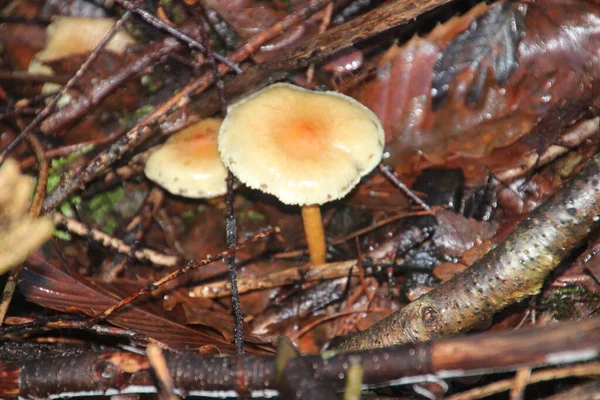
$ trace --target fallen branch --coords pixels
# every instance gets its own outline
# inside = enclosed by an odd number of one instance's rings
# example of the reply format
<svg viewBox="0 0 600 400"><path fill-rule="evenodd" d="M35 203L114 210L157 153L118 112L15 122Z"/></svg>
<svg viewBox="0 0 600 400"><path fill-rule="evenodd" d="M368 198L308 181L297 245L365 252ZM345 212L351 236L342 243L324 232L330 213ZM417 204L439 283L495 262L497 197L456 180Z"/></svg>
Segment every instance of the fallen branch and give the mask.
<svg viewBox="0 0 600 400"><path fill-rule="evenodd" d="M600 317L587 320L508 332L479 334L465 337L380 349L332 354L328 357L320 355L307 355L294 358L306 364L316 380L329 383L335 390L343 390L350 361L363 367L363 389L404 384L518 369L524 366L536 367L588 361L598 357L600 350ZM108 352L100 353L86 352L73 355L40 357L36 354L33 358L0 361L0 397L13 397L54 398L68 392L70 396L80 396L156 392L148 360L144 355L122 352ZM246 390L255 395L277 395L275 355L247 355L243 357L212 357L186 352L185 353L164 353L169 372L173 379L174 392L190 396L235 397L238 391ZM580 366L588 374L600 373L598 363Z"/></svg>
<svg viewBox="0 0 600 400"><path fill-rule="evenodd" d="M366 330L346 340L337 347L341 350L353 350L375 348L413 342L422 342L438 337L448 337L467 330L508 306L539 292L546 277L574 249L580 246L590 231L597 225L600 206L600 155L596 155L586 166L554 195L518 225L509 237L471 267L457 274L450 280Z"/></svg>

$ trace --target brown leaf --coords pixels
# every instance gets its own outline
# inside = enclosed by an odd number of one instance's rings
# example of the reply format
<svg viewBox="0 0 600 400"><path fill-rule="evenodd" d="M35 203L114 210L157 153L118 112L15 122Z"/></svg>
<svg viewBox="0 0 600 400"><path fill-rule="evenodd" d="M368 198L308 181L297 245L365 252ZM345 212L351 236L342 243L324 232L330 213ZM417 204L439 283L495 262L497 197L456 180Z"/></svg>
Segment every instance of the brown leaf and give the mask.
<svg viewBox="0 0 600 400"><path fill-rule="evenodd" d="M523 20L524 4L499 3L494 6L479 6L463 16L451 19L423 38L416 37L401 47L392 47L381 61L375 79L364 86L360 100L378 114L386 130L388 149L399 172L407 174L434 164L443 164L456 157L473 158L487 157L493 150L513 144L521 138L531 138L515 153L514 148L510 155L518 157L529 150L542 151L569 127L570 121L576 122L600 89L594 78L600 74L600 64L596 58L599 7L591 2L553 1L526 4L526 13ZM434 95L444 100L436 110L432 109ZM484 168L479 168L479 176L486 173Z"/></svg>
<svg viewBox="0 0 600 400"><path fill-rule="evenodd" d="M81 313L92 316L100 313L116 303L119 298L110 292L108 285L92 284L82 277L74 273L67 273L55 258L50 261L46 258L48 253L52 254L54 250L46 246L43 253L39 251L29 258L23 271L20 286L21 291L27 299L44 307L51 308L62 312ZM222 353L236 353L233 345L225 341L217 335L206 331L200 331L172 321L162 315L147 301L142 300L141 302L128 306L109 318L109 322L120 327L137 331L177 349L212 347L217 347Z"/></svg>

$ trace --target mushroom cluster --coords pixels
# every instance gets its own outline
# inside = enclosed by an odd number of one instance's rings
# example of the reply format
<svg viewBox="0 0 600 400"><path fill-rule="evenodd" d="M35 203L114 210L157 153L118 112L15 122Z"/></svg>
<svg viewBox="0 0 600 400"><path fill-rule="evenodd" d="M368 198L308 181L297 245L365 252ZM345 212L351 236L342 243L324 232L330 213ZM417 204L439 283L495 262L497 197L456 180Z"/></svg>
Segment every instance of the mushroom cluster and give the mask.
<svg viewBox="0 0 600 400"><path fill-rule="evenodd" d="M326 258L326 245L319 205L343 197L368 173L380 162L383 153L384 133L381 123L373 112L355 100L337 92L315 92L285 83L278 83L267 87L230 106L219 132L218 145L222 161L243 184L275 196L285 204L302 206L303 222L312 264L323 264Z"/></svg>
<svg viewBox="0 0 600 400"><path fill-rule="evenodd" d="M173 194L191 198L208 198L225 194L227 167L243 183L249 187L273 195L285 204L302 206L302 215L311 263L322 264L326 259L326 244L320 209L320 204L342 198L359 182L360 178L370 172L381 160L384 146L384 131L376 115L354 99L336 92L315 92L285 83L277 83L252 94L230 107L225 120L209 118L177 133L148 158L145 169L146 176Z"/></svg>

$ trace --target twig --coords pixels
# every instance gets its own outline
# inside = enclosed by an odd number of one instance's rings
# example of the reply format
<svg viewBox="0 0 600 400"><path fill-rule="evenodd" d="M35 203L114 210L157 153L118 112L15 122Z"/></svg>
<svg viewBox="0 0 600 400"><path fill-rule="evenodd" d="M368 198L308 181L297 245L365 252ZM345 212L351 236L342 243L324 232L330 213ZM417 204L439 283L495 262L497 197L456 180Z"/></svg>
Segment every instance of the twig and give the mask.
<svg viewBox="0 0 600 400"><path fill-rule="evenodd" d="M296 267L275 272L259 277L243 277L238 280L238 288L240 293L306 282L348 277L350 273L358 277L356 260L347 261L317 265L305 265L300 270ZM385 272L386 265L381 264L382 260L388 267L391 262L395 263L398 255L403 254L418 244L423 242L430 234L417 226L412 228L401 232L384 243L378 248L366 254L373 261L371 265L364 265L364 274L371 275ZM218 281L195 287L190 292L190 297L201 297L214 298L226 296L230 294L228 281Z"/></svg>
<svg viewBox="0 0 600 400"><path fill-rule="evenodd" d="M54 213L53 218L56 224L61 226L69 232L89 239L99 243L105 247L111 248L121 254L143 261L148 261L154 264L168 267L173 266L181 261L178 257L164 254L147 248L134 249L129 245L119 239L109 235L97 229L88 227L84 224L74 219L65 216L59 213Z"/></svg>
<svg viewBox="0 0 600 400"><path fill-rule="evenodd" d="M551 369L532 373L528 380L529 384L572 377L600 375L600 363L576 365L560 368ZM455 395L447 397L446 400L474 400L487 397L495 394L510 390L514 383L514 379L505 379Z"/></svg>
<svg viewBox="0 0 600 400"><path fill-rule="evenodd" d="M22 132L4 149L0 156L0 165L4 162L8 154L18 146L33 129L35 129L42 120L52 113L56 105L62 96L75 85L75 84L89 68L102 50L127 20L132 13L126 12L114 25L86 60L80 67L72 78L63 86L59 92Z"/></svg>
<svg viewBox="0 0 600 400"><path fill-rule="evenodd" d="M212 72L207 72L197 79L192 81L127 132L124 137L108 149L100 154L88 165L81 171L75 173L57 187L47 198L44 204L44 212L48 213L69 196L72 192L88 183L96 176L108 168L125 154L149 137L151 132L149 127L157 122L171 110L181 107L187 103L191 95L198 94L206 89L214 82ZM228 58L236 62L241 62L258 50L261 46L297 23L309 17L314 13L324 7L330 0L312 0L302 7L289 14L280 21L268 28L259 32L230 54ZM226 64L219 64L219 74L224 75L230 70Z"/></svg>
<svg viewBox="0 0 600 400"><path fill-rule="evenodd" d="M233 252L250 244L258 241L269 236L273 233L278 231L278 228L268 228L253 236L253 237L237 245L233 248L225 250L215 256L210 256L203 260L199 261L189 261L186 266L148 285L136 293L133 294L122 300L117 304L111 307L92 319L91 323L106 319L110 315L142 296L155 290L165 284L192 270L202 267L218 260L224 259Z"/></svg>
<svg viewBox="0 0 600 400"><path fill-rule="evenodd" d="M120 5L129 11L134 13L140 17L143 20L156 28L164 31L181 41L187 44L191 48L201 51L203 53L207 54L207 47L180 30L171 26L148 12L142 9L133 3L127 0L112 0L116 3ZM215 53L214 57L237 73L241 73L243 71L237 63L224 56Z"/></svg>
<svg viewBox="0 0 600 400"><path fill-rule="evenodd" d="M317 320L313 321L306 325L300 330L296 331L289 335L290 340L294 341L298 339L322 323L334 319L339 318L343 316L367 312L364 310L351 310L339 312L321 317Z"/></svg>
<svg viewBox="0 0 600 400"><path fill-rule="evenodd" d="M143 50L133 55L124 66L109 76L92 84L91 88L82 96L58 109L41 123L40 128L45 134L54 134L85 115L89 109L98 105L112 93L125 85L136 76L142 74L150 68L161 62L165 57L185 48L180 42L170 36L160 41L153 43ZM183 26L182 30L192 29L191 27Z"/></svg>
<svg viewBox="0 0 600 400"><path fill-rule="evenodd" d="M104 336L109 336L113 338L123 338L138 342L144 342L149 340L146 336L138 332L131 330L108 325L90 325L85 317L65 315L61 314L47 317L41 317L32 321L22 322L12 322L10 316L6 319L5 324L0 330L0 337L4 339L13 339L17 338L21 339L25 336L27 336L53 330L83 330Z"/></svg>
<svg viewBox="0 0 600 400"><path fill-rule="evenodd" d="M350 272L354 275L359 275L356 269L357 261L355 260L341 262L316 265L307 265L301 269L294 267L285 270L272 273L258 278L252 277L242 277L238 279L238 289L240 294L255 290L260 290L299 283L347 277ZM190 297L196 297L217 298L227 296L231 294L230 286L228 281L219 281L195 287L190 290ZM378 269L367 266L365 269L367 274L371 274Z"/></svg>
<svg viewBox="0 0 600 400"><path fill-rule="evenodd" d="M226 218L225 223L227 248L233 251L226 258L228 269L228 276L231 289L231 294L232 308L234 319L234 340L236 351L238 355L244 354L243 327L243 317L238 290L236 262L235 257L235 248L237 244L237 222L234 215L234 176L229 169L226 180L227 189L226 200ZM226 119L227 113L227 100L225 96L225 85L220 73L214 56L214 52L209 40L208 33L205 28L205 19L192 9L194 13L200 21L199 25L202 37L206 44L208 58L211 65L214 80L219 96L222 117Z"/></svg>
<svg viewBox="0 0 600 400"><path fill-rule="evenodd" d="M513 386L510 392L510 400L524 400L524 393L526 388L530 381L531 372L531 368L525 367L518 370L515 375L513 382Z"/></svg>
<svg viewBox="0 0 600 400"><path fill-rule="evenodd" d="M140 211L129 221L122 235L124 244L131 246L131 251L134 252L139 249L139 244L143 238L154 216L162 204L164 199L164 193L160 188L154 187L146 197ZM131 258L127 255L117 254L104 262L100 268L100 270L96 275L105 282L110 282L114 280L125 267Z"/></svg>
<svg viewBox="0 0 600 400"><path fill-rule="evenodd" d="M339 52L358 43L381 33L397 27L409 24L422 14L450 2L450 0L422 0L417 2L404 0L391 0L372 10L343 24L330 29L321 34L279 52L266 62L248 69L242 74L236 76L228 81L228 90L243 90L249 87L261 87L275 80L281 80L287 75L287 71L291 71L306 67L311 63L318 63ZM216 112L216 100L214 94L210 93L195 104L193 108L203 115L210 115Z"/></svg>
<svg viewBox="0 0 600 400"><path fill-rule="evenodd" d="M20 71L12 71L0 70L0 80L30 82L49 83L65 84L69 81L69 76L65 75L57 75L37 74Z"/></svg>
<svg viewBox="0 0 600 400"><path fill-rule="evenodd" d="M35 135L32 135L27 138L34 152L37 160L39 170L38 173L38 179L33 199L30 210L30 216L34 218L38 217L41 212L44 199L46 194L46 190L49 176L49 169L47 156L40 142Z"/></svg>
<svg viewBox="0 0 600 400"><path fill-rule="evenodd" d="M581 122L576 125L559 138L559 144L554 144L548 147L541 155L537 152L533 152L525 155L520 161L519 166L504 170L493 173L495 177L502 182L510 182L516 179L527 175L534 168L539 168L549 164L559 157L565 154L573 148L580 145L590 138L597 134L599 130L600 117L597 117Z"/></svg>
<svg viewBox="0 0 600 400"><path fill-rule="evenodd" d="M422 208L427 211L431 211L431 208L422 200L417 196L397 177L395 173L390 167L380 163L379 168L380 172L387 178L396 186L408 197L412 200Z"/></svg>
<svg viewBox="0 0 600 400"><path fill-rule="evenodd" d="M355 231L347 235L348 236L334 238L330 241L330 245L334 246L342 244L347 241L375 230L392 222L405 218L416 216L432 215L434 207L429 211L424 210L411 212L402 212L390 217L381 220L372 225ZM308 249L301 249L274 254L272 258L279 259L285 259L299 257L308 254Z"/></svg>
<svg viewBox="0 0 600 400"><path fill-rule="evenodd" d="M330 24L333 11L334 7L334 3L330 3L325 9L323 18L319 27L319 35L326 31ZM306 73L306 82L307 86L311 86L314 77L315 69L315 64L311 63L308 67Z"/></svg>
<svg viewBox="0 0 600 400"><path fill-rule="evenodd" d="M58 157L64 157L76 152L89 148L92 150L101 145L112 141L116 138L114 136L110 136L105 138L63 146L52 149L45 151L46 158L50 159ZM26 169L34 165L36 161L35 155L24 159L19 162L19 165L22 170Z"/></svg>
<svg viewBox="0 0 600 400"><path fill-rule="evenodd" d="M37 218L40 214L46 191L49 173L49 169L46 157L42 146L38 139L33 135L29 135L28 140L36 156L38 164L38 179L33 200L29 212L30 218ZM23 267L22 263L13 268L6 282L2 295L2 300L0 304L0 326L4 325L3 324L19 280L19 276Z"/></svg>
<svg viewBox="0 0 600 400"><path fill-rule="evenodd" d="M438 207L434 207L427 210L416 211L410 212L402 212L390 217L382 219L374 224L364 228L355 231L343 237L335 238L331 240L331 245L338 245L343 243L349 240L373 231L383 226L395 221L402 219L411 217L420 216L430 215L433 213L433 209Z"/></svg>
<svg viewBox="0 0 600 400"><path fill-rule="evenodd" d="M174 384L165 359L161 349L157 344L149 344L146 349L146 353L155 374L159 381L161 389L160 392L164 392L162 398L165 400L177 400L178 398L174 391Z"/></svg>

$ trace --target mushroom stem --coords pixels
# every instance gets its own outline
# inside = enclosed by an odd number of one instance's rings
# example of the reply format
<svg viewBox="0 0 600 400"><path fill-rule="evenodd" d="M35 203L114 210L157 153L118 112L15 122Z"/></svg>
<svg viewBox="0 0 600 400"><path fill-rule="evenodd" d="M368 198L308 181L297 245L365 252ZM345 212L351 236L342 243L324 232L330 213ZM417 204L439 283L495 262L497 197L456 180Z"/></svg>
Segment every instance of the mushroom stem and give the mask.
<svg viewBox="0 0 600 400"><path fill-rule="evenodd" d="M320 206L316 204L302 206L302 215L305 233L308 246L311 264L316 265L325 263L326 259L326 247L324 230L320 210Z"/></svg>

